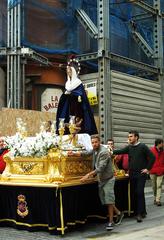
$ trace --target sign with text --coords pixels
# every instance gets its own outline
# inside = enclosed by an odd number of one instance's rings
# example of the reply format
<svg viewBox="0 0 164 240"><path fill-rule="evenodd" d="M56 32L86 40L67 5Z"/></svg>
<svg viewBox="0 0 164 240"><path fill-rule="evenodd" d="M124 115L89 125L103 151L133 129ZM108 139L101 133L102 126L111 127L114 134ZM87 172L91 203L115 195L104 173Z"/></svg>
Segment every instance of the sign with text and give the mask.
<svg viewBox="0 0 164 240"><path fill-rule="evenodd" d="M56 113L57 111L59 100L62 93L62 90L58 88L48 88L42 93L41 98L41 111L51 112L55 112Z"/></svg>
<svg viewBox="0 0 164 240"><path fill-rule="evenodd" d="M89 100L90 105L97 105L98 103L97 95L97 91L96 82L94 81L88 83L84 83L85 90L87 94L87 96Z"/></svg>

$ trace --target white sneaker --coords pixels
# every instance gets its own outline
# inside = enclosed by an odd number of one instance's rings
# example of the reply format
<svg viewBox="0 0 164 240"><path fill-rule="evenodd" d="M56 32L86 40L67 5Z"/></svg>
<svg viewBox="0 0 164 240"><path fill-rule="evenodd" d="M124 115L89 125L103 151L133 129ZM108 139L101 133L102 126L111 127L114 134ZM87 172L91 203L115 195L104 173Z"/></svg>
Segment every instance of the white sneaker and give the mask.
<svg viewBox="0 0 164 240"><path fill-rule="evenodd" d="M114 224L112 223L110 223L106 226L106 230L113 230L114 228Z"/></svg>

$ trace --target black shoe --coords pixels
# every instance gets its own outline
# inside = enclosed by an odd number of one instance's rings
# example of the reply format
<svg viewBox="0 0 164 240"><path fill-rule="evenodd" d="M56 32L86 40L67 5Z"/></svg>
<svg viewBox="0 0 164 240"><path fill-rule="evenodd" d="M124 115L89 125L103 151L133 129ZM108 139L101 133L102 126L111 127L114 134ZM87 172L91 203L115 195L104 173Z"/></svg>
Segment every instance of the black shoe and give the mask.
<svg viewBox="0 0 164 240"><path fill-rule="evenodd" d="M156 201L156 205L158 206L162 206L161 202L160 201Z"/></svg>
<svg viewBox="0 0 164 240"><path fill-rule="evenodd" d="M116 225L122 224L121 223L124 216L124 213L122 212L118 215L117 216L117 217L114 223Z"/></svg>
<svg viewBox="0 0 164 240"><path fill-rule="evenodd" d="M146 215L148 214L145 213L141 214L141 216L142 218L146 218Z"/></svg>
<svg viewBox="0 0 164 240"><path fill-rule="evenodd" d="M137 215L137 222L140 222L138 223L142 222L142 216L141 215Z"/></svg>

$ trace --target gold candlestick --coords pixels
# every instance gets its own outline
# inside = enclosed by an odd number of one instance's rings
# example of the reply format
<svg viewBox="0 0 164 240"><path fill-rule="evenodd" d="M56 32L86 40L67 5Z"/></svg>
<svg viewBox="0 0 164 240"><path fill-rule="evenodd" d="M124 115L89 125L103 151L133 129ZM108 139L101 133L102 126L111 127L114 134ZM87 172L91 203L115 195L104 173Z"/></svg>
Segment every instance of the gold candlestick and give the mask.
<svg viewBox="0 0 164 240"><path fill-rule="evenodd" d="M60 129L59 127L59 135L60 137L59 142L59 146L63 145L62 144L62 138L64 134L65 129L63 128L65 127L61 127Z"/></svg>
<svg viewBox="0 0 164 240"><path fill-rule="evenodd" d="M69 126L70 138L71 141L70 141L75 148L77 145L77 129L75 120L75 116L70 116Z"/></svg>
<svg viewBox="0 0 164 240"><path fill-rule="evenodd" d="M69 127L70 137L72 145L75 147L77 144L76 130L76 126L73 122L72 125L70 122Z"/></svg>
<svg viewBox="0 0 164 240"><path fill-rule="evenodd" d="M59 146L63 145L62 144L62 138L64 134L65 128L64 119L58 119L60 120L59 125L59 135L60 137L59 142Z"/></svg>

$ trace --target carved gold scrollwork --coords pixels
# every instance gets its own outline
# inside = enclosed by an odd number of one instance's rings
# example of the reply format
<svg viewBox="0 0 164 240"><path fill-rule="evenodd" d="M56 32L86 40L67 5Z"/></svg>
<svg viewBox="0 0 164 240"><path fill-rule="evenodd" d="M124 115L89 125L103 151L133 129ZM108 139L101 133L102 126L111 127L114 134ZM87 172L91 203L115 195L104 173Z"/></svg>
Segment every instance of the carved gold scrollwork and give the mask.
<svg viewBox="0 0 164 240"><path fill-rule="evenodd" d="M67 151L64 151L59 148L55 148L50 150L47 156L41 157L17 157L12 159L8 156L5 157L6 164L6 168L2 175L1 180L4 181L19 182L24 181L32 183L37 183L35 182L42 183L60 183L72 181L74 179L79 179L91 170L92 162L92 157L71 157L67 156Z"/></svg>
<svg viewBox="0 0 164 240"><path fill-rule="evenodd" d="M19 165L22 170L24 173L28 173L32 172L32 171L37 164L38 163L20 163Z"/></svg>

